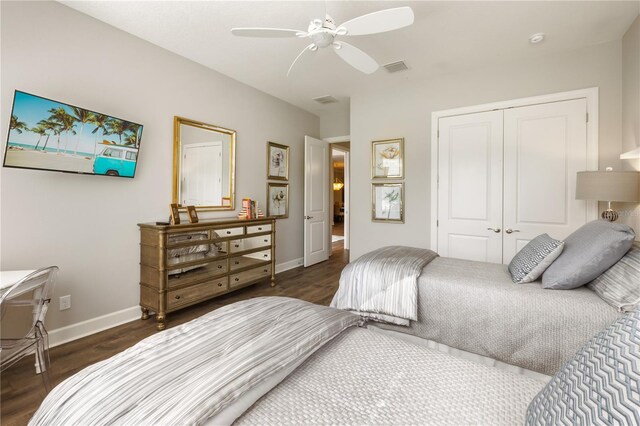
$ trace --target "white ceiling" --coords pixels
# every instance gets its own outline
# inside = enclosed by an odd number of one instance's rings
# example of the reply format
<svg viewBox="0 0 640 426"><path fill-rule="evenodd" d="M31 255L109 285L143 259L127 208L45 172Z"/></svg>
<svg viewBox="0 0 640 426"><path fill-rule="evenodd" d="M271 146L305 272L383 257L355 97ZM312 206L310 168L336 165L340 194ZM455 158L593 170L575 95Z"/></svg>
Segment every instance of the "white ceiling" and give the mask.
<svg viewBox="0 0 640 426"><path fill-rule="evenodd" d="M348 108L349 96L360 91L391 84L400 79L423 79L446 73L474 69L500 62L553 53L620 39L640 11L640 1L543 1L535 2L521 1L503 2L481 1L466 2L426 1L412 2L400 1L60 1L66 5L155 44L318 115L333 109ZM319 50L311 62L292 78L287 78L286 73L292 61L309 41L300 39L264 39L237 37L230 33L231 27L268 27L306 30L310 20L323 17L325 8L338 24L369 12L404 5L412 6L416 22L408 28L376 35L350 37L349 42L368 53L381 64L404 60L411 69L391 75L383 68L371 75L365 75L351 68L329 49ZM340 100L340 104L320 105L311 99L322 95L332 95ZM528 42L529 36L538 32L546 33L547 39L537 46Z"/></svg>

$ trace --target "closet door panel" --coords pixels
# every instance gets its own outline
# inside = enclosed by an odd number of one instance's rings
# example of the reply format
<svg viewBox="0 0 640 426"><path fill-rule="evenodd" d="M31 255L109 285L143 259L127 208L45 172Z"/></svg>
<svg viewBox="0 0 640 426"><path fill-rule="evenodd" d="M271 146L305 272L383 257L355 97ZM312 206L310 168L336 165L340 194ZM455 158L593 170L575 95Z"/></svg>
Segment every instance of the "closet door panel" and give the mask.
<svg viewBox="0 0 640 426"><path fill-rule="evenodd" d="M508 109L504 114L504 233L503 263L507 263L530 240L543 233L548 233L552 238L563 239L587 221L586 201L575 200L576 172L587 169L586 99L573 100Z"/></svg>
<svg viewBox="0 0 640 426"><path fill-rule="evenodd" d="M439 120L439 147L438 160L439 164L438 215L438 253L443 256L497 263L502 262L502 234L500 229L502 220L502 111L487 112L443 118ZM497 229L497 233L487 228Z"/></svg>

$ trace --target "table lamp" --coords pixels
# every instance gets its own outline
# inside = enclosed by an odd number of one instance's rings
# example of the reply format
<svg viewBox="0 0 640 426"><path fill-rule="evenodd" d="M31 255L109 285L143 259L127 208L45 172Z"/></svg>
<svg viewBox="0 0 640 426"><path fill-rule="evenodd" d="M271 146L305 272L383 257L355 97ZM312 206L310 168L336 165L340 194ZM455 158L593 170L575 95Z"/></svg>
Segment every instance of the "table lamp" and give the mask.
<svg viewBox="0 0 640 426"><path fill-rule="evenodd" d="M605 171L583 171L577 173L576 192L576 199L589 200L604 201L608 202L608 209L602 212L602 219L607 220L612 222L617 220L619 216L618 212L611 208L611 202L637 202L640 200L639 187L639 173L634 171L613 171L609 166Z"/></svg>

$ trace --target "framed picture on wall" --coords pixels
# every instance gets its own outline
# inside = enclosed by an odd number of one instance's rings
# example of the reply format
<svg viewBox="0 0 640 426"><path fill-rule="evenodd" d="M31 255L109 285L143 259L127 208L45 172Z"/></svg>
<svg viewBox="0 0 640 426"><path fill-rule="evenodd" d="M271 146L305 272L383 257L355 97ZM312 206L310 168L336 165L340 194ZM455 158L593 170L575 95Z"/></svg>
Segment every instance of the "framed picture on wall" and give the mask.
<svg viewBox="0 0 640 426"><path fill-rule="evenodd" d="M289 146L279 144L272 142L267 142L267 179L278 180L288 180L289 172Z"/></svg>
<svg viewBox="0 0 640 426"><path fill-rule="evenodd" d="M404 183L372 183L372 222L395 222L404 223Z"/></svg>
<svg viewBox="0 0 640 426"><path fill-rule="evenodd" d="M404 138L393 139L374 141L372 143L372 179L402 179L404 176L403 164L404 150Z"/></svg>
<svg viewBox="0 0 640 426"><path fill-rule="evenodd" d="M287 218L289 213L289 184L273 183L267 183L267 217Z"/></svg>

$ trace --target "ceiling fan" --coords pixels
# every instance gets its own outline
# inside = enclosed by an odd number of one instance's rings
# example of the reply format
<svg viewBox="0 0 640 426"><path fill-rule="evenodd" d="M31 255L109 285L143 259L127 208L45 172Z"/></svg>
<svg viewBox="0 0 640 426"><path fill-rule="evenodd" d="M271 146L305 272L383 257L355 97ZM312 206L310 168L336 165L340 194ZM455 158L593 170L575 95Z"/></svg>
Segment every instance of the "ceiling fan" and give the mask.
<svg viewBox="0 0 640 426"><path fill-rule="evenodd" d="M382 10L357 17L337 26L332 18L327 14L324 20L316 19L311 21L306 32L298 30L269 28L232 28L232 33L237 36L278 38L289 37L309 38L313 42L305 47L295 59L287 72L288 77L295 65L311 52L315 52L320 48L333 47L334 51L346 62L363 73L370 74L376 71L379 67L378 63L366 53L350 44L343 41L336 41L336 37L375 34L395 30L411 25L414 21L414 15L411 7L401 7Z"/></svg>

